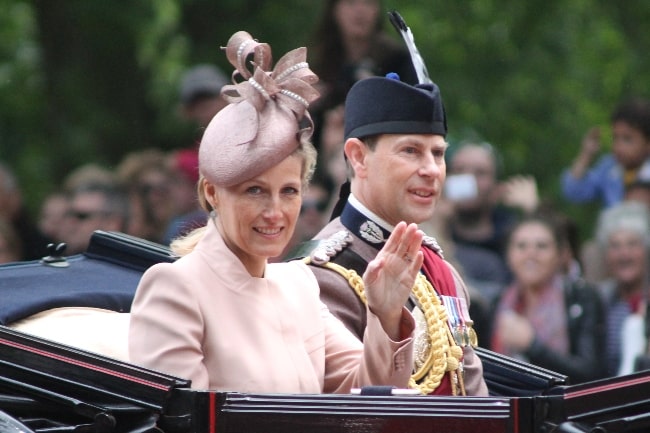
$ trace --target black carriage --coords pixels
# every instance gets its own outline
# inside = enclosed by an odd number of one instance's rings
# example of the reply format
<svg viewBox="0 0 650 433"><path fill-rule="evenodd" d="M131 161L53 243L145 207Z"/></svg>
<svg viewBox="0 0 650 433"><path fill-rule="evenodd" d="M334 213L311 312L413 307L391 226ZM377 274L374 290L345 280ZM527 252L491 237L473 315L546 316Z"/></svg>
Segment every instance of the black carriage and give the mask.
<svg viewBox="0 0 650 433"><path fill-rule="evenodd" d="M362 389L359 395L314 395L250 394L191 390L189 381L146 369L138 366L24 333L4 326L20 315L32 314L42 307L35 303L21 307L12 294L18 284L29 292L30 287L42 287L42 299L50 299L48 289L71 296L77 291L110 289L117 309L127 309L141 273L155 262L175 260L167 248L118 233L96 232L86 253L70 257L58 256L56 248L45 260L0 266L0 290L4 304L12 308L0 308L0 415L0 432L72 432L255 433L260 432L369 433L482 432L486 433L579 432L605 433L650 431L650 371L571 386L565 376L479 348L477 351L483 362L491 397L445 397L402 395L377 395L377 389ZM63 296L57 302L64 305L70 299Z"/></svg>

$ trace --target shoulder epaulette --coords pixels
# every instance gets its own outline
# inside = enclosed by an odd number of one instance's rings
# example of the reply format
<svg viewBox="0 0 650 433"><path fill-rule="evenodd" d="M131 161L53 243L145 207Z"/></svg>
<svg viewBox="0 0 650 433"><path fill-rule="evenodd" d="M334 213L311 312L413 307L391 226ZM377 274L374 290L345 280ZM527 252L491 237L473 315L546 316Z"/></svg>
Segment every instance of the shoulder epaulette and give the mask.
<svg viewBox="0 0 650 433"><path fill-rule="evenodd" d="M435 238L431 236L425 235L423 238L422 244L432 250L437 254L439 255L441 259L444 259L443 251L442 249Z"/></svg>
<svg viewBox="0 0 650 433"><path fill-rule="evenodd" d="M316 265L322 265L329 262L331 258L335 257L338 253L348 246L348 244L353 240L349 232L345 230L341 230L324 239L320 240L309 254L309 257L312 263Z"/></svg>

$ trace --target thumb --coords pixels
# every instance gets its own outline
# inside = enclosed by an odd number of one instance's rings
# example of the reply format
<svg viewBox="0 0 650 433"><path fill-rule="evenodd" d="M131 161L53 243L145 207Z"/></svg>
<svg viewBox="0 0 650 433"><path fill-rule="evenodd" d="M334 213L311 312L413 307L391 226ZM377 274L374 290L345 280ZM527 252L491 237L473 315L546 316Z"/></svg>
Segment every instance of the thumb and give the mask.
<svg viewBox="0 0 650 433"><path fill-rule="evenodd" d="M378 278L380 270L384 267L384 262L383 258L375 258L368 263L366 270L363 275L364 284L367 286L373 284Z"/></svg>

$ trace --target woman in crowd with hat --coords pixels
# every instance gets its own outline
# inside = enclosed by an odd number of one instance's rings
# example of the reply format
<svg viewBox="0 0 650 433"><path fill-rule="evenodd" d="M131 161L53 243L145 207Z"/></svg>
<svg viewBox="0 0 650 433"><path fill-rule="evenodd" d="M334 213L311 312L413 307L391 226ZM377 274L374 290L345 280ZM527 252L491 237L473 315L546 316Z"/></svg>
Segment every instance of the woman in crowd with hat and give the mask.
<svg viewBox="0 0 650 433"><path fill-rule="evenodd" d="M223 88L230 104L215 116L206 129L199 151L199 195L202 205L212 213L206 226L176 241L172 246L182 257L175 262L157 264L144 273L133 302L129 338L129 357L134 363L192 380L192 388L238 391L298 393L349 392L352 387L371 385L406 387L411 372L414 320L404 306L423 260L419 247L423 235L415 225L399 224L385 247L364 275L368 300L368 323L364 343L359 342L320 301L317 280L303 262L268 263L268 259L281 254L292 235L301 206L301 196L312 172L316 154L309 140L313 126L306 106L319 95L312 86L318 79L305 62L306 49L295 49L280 59L272 71L270 46L253 40L247 32L236 32L226 46L226 55L244 81Z"/></svg>

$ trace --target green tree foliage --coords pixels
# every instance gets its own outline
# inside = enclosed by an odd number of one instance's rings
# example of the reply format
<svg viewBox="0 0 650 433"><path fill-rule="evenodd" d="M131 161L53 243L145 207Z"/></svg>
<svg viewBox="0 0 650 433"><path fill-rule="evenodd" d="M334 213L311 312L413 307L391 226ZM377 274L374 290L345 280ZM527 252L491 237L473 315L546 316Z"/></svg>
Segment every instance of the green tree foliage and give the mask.
<svg viewBox="0 0 650 433"><path fill-rule="evenodd" d="M32 207L73 168L88 161L114 166L127 152L151 146L169 149L185 146L192 134L177 116L177 83L186 66L196 63L211 62L231 71L220 49L234 31L243 29L273 46L276 57L297 46L308 44L320 10L319 3L312 0L284 0L280 2L253 0L154 0L101 2L92 0L0 0L0 133L0 158L15 167ZM442 88L451 131L449 139L452 145L468 138L488 141L501 151L504 162L504 175L519 173L535 174L542 194L584 219L593 213L594 207L568 206L560 200L558 182L560 171L570 163L587 128L599 124L607 130L609 113L621 99L630 95L650 96L646 75L650 60L646 55L650 38L644 27L650 18L650 3L640 0L617 2L594 0L517 1L513 0L412 0L408 3L386 0L383 7L398 9L411 28L433 78Z"/></svg>

